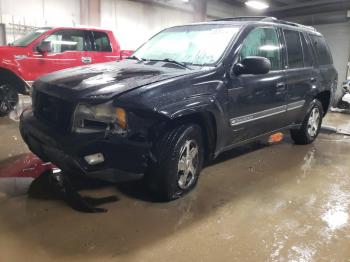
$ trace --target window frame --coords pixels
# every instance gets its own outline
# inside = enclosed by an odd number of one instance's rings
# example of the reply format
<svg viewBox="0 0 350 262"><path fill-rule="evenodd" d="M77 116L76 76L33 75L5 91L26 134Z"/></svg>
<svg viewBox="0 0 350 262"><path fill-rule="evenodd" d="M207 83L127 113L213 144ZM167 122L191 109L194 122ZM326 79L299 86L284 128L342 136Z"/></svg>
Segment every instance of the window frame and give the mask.
<svg viewBox="0 0 350 262"><path fill-rule="evenodd" d="M304 54L302 42L300 34L301 34L301 32L297 30L295 30L288 28L282 28L281 27L284 40L285 50L285 61L286 59L285 69L290 70L299 70L305 68ZM288 46L287 43L285 34L285 30L286 31L296 32L298 35L302 52L302 60L303 66L301 67L295 67L291 68L289 64Z"/></svg>
<svg viewBox="0 0 350 262"><path fill-rule="evenodd" d="M59 29L57 30L52 32L41 40L34 48L35 51L37 48L41 43L41 42L46 41L46 39L60 32L75 31L79 31L83 33L83 50L66 50L62 52L49 52L49 54L61 54L69 52L84 52L88 51L87 43L87 39L88 37L86 34L86 30L78 29Z"/></svg>
<svg viewBox="0 0 350 262"><path fill-rule="evenodd" d="M96 31L90 31L90 39L92 46L92 50L89 50L95 52L108 53L112 53L113 51L113 46L110 40L110 38L107 32L103 31L98 31L94 30ZM96 45L97 47L96 43L95 34L93 33L100 33L105 34L107 38L109 43L110 51L101 51L97 50Z"/></svg>
<svg viewBox="0 0 350 262"><path fill-rule="evenodd" d="M254 30L259 29L270 29L274 30L276 34L279 47L280 64L280 68L278 69L272 69L268 72L278 72L284 70L284 58L282 41L279 29L278 27L271 25L258 25L256 26L251 28L251 29L245 36L242 40L238 51L237 52L237 58L236 63L239 62L237 63L241 62L240 57L241 51L243 47L244 42L246 39Z"/></svg>
<svg viewBox="0 0 350 262"><path fill-rule="evenodd" d="M312 50L312 45L309 40L307 36L308 35L302 32L299 32L299 36L301 40L302 50L303 54L304 68L307 68L314 67L315 63L315 59L314 54ZM311 64L307 66L306 67L305 60L305 53L303 41L302 39L306 40L305 41L306 47L308 50L311 61L310 60Z"/></svg>

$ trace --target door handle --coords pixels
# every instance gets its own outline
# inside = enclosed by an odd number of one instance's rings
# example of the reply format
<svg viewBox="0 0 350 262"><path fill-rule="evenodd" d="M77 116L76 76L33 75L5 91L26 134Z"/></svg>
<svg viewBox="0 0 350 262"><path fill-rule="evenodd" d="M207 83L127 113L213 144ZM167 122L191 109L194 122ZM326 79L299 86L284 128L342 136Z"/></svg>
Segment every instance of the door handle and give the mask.
<svg viewBox="0 0 350 262"><path fill-rule="evenodd" d="M279 91L283 91L287 89L286 83L284 82L279 82L281 83L277 83L276 86L276 90Z"/></svg>
<svg viewBox="0 0 350 262"><path fill-rule="evenodd" d="M91 63L92 62L92 58L90 57L82 57L81 59L82 63Z"/></svg>
<svg viewBox="0 0 350 262"><path fill-rule="evenodd" d="M279 82L281 83L277 83L276 86L275 95L284 95L286 94L287 86L285 82Z"/></svg>

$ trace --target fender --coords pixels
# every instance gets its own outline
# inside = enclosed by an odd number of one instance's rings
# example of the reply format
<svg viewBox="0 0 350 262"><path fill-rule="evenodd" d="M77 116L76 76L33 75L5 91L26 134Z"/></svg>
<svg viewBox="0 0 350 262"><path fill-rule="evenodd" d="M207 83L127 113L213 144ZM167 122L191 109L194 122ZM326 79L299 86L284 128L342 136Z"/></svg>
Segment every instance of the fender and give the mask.
<svg viewBox="0 0 350 262"><path fill-rule="evenodd" d="M209 122L210 127L213 128L214 134L208 135L208 139L212 140L214 141L207 141L209 145L215 141L215 143L210 148L210 154L213 155L209 157L215 157L220 150L225 146L225 133L227 129L227 124L225 120L228 119L225 112L226 112L214 94L204 94L202 95L190 97L184 100L179 101L179 102L164 106L155 110L156 112L169 120L179 120L184 118L188 118L192 116L196 116L201 115L203 116L208 115L213 119L214 123Z"/></svg>

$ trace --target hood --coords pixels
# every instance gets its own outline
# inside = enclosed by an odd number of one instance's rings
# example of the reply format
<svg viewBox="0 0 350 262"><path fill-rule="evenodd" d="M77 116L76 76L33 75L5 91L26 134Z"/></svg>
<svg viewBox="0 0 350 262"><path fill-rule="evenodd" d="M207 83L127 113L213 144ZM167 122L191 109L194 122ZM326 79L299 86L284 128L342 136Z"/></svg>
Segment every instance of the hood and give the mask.
<svg viewBox="0 0 350 262"><path fill-rule="evenodd" d="M27 53L27 49L22 47L8 46L0 46L0 58L5 58L5 56L8 60L9 56L10 56L11 61L12 59L17 60L23 58Z"/></svg>
<svg viewBox="0 0 350 262"><path fill-rule="evenodd" d="M35 89L63 99L72 101L90 99L97 99L106 100L123 93L139 87L169 79L190 74L199 71L180 68L176 65L164 62L141 62L133 60L121 60L123 61L98 64L59 71L45 76L41 78L34 84Z"/></svg>

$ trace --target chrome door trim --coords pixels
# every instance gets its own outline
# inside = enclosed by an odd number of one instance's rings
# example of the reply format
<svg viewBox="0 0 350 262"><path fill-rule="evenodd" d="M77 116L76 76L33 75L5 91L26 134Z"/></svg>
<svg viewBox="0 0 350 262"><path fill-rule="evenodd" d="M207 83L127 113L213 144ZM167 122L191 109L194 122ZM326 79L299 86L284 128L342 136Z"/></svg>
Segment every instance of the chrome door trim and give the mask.
<svg viewBox="0 0 350 262"><path fill-rule="evenodd" d="M305 102L305 100L301 100L301 101L294 102L283 106L276 107L269 109L261 111L256 112L252 114L245 115L230 119L230 126L234 126L254 121L279 114L298 109L304 106Z"/></svg>

